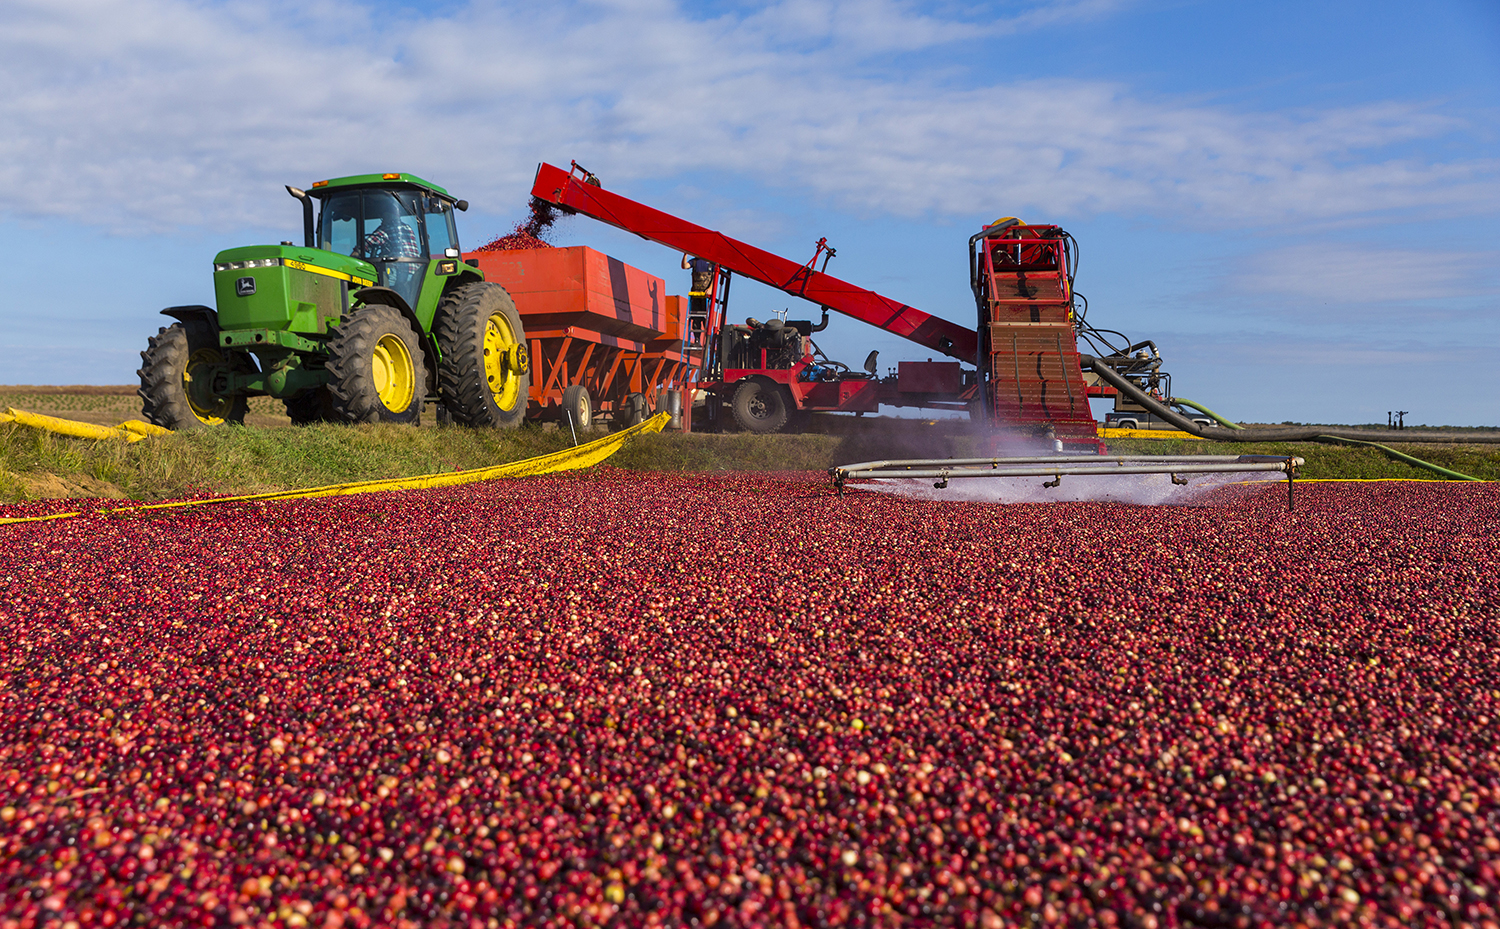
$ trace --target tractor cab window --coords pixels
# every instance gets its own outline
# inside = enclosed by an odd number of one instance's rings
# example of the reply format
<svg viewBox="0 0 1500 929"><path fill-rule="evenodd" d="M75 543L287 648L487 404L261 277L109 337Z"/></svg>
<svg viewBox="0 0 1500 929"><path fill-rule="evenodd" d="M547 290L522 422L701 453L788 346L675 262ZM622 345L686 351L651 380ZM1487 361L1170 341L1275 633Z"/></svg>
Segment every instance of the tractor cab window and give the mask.
<svg viewBox="0 0 1500 929"><path fill-rule="evenodd" d="M413 194L405 192L366 191L363 197L364 222L363 237L355 256L371 260L419 259L424 257L421 245L420 223Z"/></svg>
<svg viewBox="0 0 1500 929"><path fill-rule="evenodd" d="M433 258L444 258L446 248L459 248L456 232L452 204L438 197L426 197L426 220L425 224L428 237L428 255Z"/></svg>
<svg viewBox="0 0 1500 929"><path fill-rule="evenodd" d="M423 258L421 224L416 195L405 191L366 190L336 193L325 199L320 220L319 245L323 249L373 261Z"/></svg>
<svg viewBox="0 0 1500 929"><path fill-rule="evenodd" d="M361 210L361 195L357 192L336 194L324 200L320 217L319 248L345 255L352 255L360 243L362 235L360 230Z"/></svg>

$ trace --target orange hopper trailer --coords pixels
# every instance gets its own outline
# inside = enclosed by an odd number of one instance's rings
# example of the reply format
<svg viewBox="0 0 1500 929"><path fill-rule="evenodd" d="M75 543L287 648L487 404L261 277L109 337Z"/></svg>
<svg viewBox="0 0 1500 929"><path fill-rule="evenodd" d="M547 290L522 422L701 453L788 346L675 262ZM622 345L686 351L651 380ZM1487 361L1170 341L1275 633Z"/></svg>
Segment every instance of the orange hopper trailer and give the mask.
<svg viewBox="0 0 1500 929"><path fill-rule="evenodd" d="M686 351L687 299L666 295L664 280L586 246L472 252L464 256L484 272L486 280L502 284L514 300L524 327L531 363L528 419L570 421L575 426L587 426L600 416L617 426L634 425L655 411L680 412L690 379L690 359Z"/></svg>

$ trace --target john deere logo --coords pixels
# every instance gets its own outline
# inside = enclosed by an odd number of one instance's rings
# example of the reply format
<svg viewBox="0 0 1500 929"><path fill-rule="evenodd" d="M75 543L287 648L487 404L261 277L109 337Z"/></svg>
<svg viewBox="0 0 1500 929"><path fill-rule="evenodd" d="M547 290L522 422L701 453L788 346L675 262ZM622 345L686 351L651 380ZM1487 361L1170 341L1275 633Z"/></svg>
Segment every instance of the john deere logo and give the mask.
<svg viewBox="0 0 1500 929"><path fill-rule="evenodd" d="M237 279L235 283L236 296L245 297L256 294L256 280L252 277L243 277Z"/></svg>

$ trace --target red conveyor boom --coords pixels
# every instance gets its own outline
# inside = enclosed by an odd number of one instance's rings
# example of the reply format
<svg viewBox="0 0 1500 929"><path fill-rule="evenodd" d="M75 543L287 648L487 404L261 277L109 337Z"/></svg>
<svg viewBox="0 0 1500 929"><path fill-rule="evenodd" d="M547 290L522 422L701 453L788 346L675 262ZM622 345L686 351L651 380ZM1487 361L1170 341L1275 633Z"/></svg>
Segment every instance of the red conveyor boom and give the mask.
<svg viewBox="0 0 1500 929"><path fill-rule="evenodd" d="M531 195L569 211L583 214L671 248L714 262L720 267L872 325L946 355L971 363L977 359L977 332L850 283L644 205L586 182L555 166L543 163L539 168Z"/></svg>

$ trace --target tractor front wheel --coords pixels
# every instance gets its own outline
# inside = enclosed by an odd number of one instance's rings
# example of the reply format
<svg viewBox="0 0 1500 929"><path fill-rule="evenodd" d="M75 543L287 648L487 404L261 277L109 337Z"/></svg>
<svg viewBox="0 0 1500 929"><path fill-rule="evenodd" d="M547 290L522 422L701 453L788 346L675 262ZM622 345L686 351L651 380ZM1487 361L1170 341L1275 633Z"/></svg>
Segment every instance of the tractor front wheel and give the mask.
<svg viewBox="0 0 1500 929"><path fill-rule="evenodd" d="M408 321L393 307L373 303L357 309L338 325L328 343L327 369L330 375L328 390L332 412L340 419L353 422L380 422L418 425L425 398L425 363L417 335Z"/></svg>
<svg viewBox="0 0 1500 929"><path fill-rule="evenodd" d="M480 282L459 287L439 304L433 326L443 357L437 380L444 404L456 423L478 427L515 428L525 417L530 397L530 361L523 324L509 294L498 284Z"/></svg>
<svg viewBox="0 0 1500 929"><path fill-rule="evenodd" d="M732 409L735 421L745 431L757 434L773 433L783 428L788 420L790 412L790 400L783 387L751 379L740 383L733 394Z"/></svg>
<svg viewBox="0 0 1500 929"><path fill-rule="evenodd" d="M242 422L248 407L247 398L241 395L231 397L213 395L209 390L214 368L227 366L242 367L219 348L217 329L205 319L192 319L159 329L158 335L148 338L148 350L141 352L142 366L137 372L140 379L139 395L143 402L143 415L152 423L174 430Z"/></svg>

